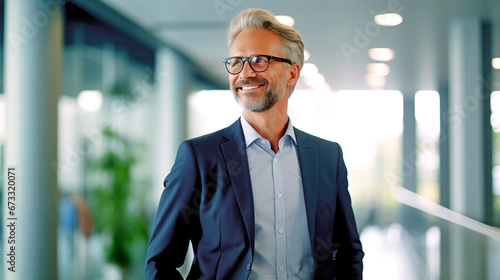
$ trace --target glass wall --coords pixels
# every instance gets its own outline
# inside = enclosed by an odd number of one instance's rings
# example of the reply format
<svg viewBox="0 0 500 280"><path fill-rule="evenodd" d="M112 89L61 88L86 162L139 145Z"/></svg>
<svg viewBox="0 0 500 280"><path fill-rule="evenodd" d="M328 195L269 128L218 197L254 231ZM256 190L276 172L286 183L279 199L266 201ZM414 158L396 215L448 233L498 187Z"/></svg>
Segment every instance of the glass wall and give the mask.
<svg viewBox="0 0 500 280"><path fill-rule="evenodd" d="M154 50L136 41L72 5L67 5L67 18L62 95L59 104L59 125L58 162L54 167L58 172L60 193L59 212L58 263L60 279L142 279L146 245L149 235L148 193L151 188L151 151L149 146L152 116L150 109L155 88L154 73Z"/></svg>
<svg viewBox="0 0 500 280"><path fill-rule="evenodd" d="M148 143L151 137L151 97L155 90L154 70L155 52L154 48L144 45L68 2L66 8L65 42L63 60L62 93L59 100L58 141L58 160L51 165L58 173L59 197L58 243L52 254L57 250L59 280L97 279L143 279L143 267L151 214L147 212L147 194L151 188L151 151ZM6 110L8 106L4 95L0 93L0 167L4 170L3 164L4 154ZM2 194L4 180L0 180L0 198ZM0 268L5 265L3 253ZM7 243L1 242L0 247Z"/></svg>

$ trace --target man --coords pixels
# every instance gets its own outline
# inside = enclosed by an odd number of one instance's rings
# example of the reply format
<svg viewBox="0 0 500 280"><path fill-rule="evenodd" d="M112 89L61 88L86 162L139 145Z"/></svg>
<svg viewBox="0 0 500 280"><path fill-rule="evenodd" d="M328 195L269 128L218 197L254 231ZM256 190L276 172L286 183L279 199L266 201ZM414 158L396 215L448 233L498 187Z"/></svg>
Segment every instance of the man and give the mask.
<svg viewBox="0 0 500 280"><path fill-rule="evenodd" d="M287 114L288 100L298 79L303 62L303 45L301 37L293 28L279 23L271 12L256 9L242 11L232 22L228 34L231 57L224 60L234 97L243 109L243 116L229 127L214 133L183 142L180 146L174 166L164 182L165 187L159 205L154 227L148 247L146 266L146 279L183 279L176 269L183 264L189 241L193 244L194 259L187 279L361 279L363 252L356 227L347 186L347 172L339 145L310 135L294 128Z"/></svg>

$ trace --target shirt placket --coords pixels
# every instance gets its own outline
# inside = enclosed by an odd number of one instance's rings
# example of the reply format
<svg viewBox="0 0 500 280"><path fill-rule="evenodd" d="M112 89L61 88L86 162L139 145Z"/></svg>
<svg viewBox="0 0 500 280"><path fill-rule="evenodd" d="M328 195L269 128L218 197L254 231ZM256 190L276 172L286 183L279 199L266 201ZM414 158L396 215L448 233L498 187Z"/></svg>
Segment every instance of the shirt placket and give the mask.
<svg viewBox="0 0 500 280"><path fill-rule="evenodd" d="M275 223L276 245L276 253L277 279L287 279L286 249L286 224L285 193L283 175L281 160L281 146L280 148L273 158L273 174L274 192L275 210L276 216Z"/></svg>

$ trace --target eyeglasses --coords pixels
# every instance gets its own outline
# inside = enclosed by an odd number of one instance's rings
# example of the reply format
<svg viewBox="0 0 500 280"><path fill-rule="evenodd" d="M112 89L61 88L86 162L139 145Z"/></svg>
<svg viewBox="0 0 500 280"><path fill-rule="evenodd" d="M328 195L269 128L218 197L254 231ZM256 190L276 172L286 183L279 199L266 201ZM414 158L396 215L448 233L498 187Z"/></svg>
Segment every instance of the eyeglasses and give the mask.
<svg viewBox="0 0 500 280"><path fill-rule="evenodd" d="M225 58L223 61L227 71L231 74L235 75L240 73L243 69L246 60L249 64L251 69L255 72L262 72L266 71L269 65L269 62L271 59L287 63L291 65L292 64L291 60L283 58L273 56L265 55L255 55L248 58L237 57L233 57Z"/></svg>

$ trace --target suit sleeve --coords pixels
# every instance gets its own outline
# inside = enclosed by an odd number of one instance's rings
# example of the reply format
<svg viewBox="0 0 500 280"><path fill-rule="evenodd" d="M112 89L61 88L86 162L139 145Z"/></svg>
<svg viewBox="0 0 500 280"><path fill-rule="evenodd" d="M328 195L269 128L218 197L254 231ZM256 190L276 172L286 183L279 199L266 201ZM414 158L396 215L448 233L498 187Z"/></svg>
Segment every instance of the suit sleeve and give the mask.
<svg viewBox="0 0 500 280"><path fill-rule="evenodd" d="M170 173L164 180L164 189L159 204L152 232L147 249L145 271L146 280L159 279L182 279L182 277L176 268L182 266L187 250L190 238L194 228L198 223L198 219L199 207L197 207L195 194L198 177L198 170L194 153L191 145L187 142L183 142L179 148L175 162Z"/></svg>
<svg viewBox="0 0 500 280"><path fill-rule="evenodd" d="M351 199L348 191L347 170L343 158L341 147L338 145L338 174L337 179L338 193L337 208L335 218L335 225L334 240L338 240L341 245L338 249L336 257L335 274L335 280L348 279L362 279L362 275L363 265L362 261L364 254L357 229L354 215L351 203Z"/></svg>

